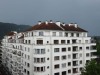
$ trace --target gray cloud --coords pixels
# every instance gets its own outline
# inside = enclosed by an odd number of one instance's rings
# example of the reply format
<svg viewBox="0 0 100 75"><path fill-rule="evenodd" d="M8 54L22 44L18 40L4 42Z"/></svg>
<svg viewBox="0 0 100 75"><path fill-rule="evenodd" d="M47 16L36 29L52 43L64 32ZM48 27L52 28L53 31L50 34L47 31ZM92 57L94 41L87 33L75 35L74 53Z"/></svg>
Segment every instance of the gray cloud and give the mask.
<svg viewBox="0 0 100 75"><path fill-rule="evenodd" d="M88 34L93 35L100 35L100 29L99 31L100 25L99 26L100 16L100 0L1 0L0 3L0 21L3 22L8 22L20 24L26 24L33 25L35 24L39 21L51 20L51 19L55 21L61 21L66 23L75 22L79 24L79 26L89 31L90 33Z"/></svg>

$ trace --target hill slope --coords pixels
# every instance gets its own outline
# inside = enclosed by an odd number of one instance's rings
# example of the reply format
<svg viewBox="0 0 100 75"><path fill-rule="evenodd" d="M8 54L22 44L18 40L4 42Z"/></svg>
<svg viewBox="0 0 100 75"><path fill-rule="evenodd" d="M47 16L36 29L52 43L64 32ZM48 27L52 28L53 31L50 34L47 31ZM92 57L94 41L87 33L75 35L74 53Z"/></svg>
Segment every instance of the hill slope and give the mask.
<svg viewBox="0 0 100 75"><path fill-rule="evenodd" d="M3 36L7 34L8 32L13 31L21 32L26 30L32 26L26 25L19 25L11 23L6 23L0 22L0 41L3 37Z"/></svg>

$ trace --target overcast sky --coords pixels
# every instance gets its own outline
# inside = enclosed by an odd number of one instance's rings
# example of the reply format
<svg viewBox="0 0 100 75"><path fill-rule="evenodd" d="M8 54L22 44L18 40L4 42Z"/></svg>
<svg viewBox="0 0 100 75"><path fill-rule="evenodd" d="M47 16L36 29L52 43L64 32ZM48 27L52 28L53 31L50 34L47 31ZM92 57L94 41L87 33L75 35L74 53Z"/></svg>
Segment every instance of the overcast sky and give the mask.
<svg viewBox="0 0 100 75"><path fill-rule="evenodd" d="M89 31L89 35L100 35L100 0L0 0L0 22L6 22L20 24L34 25L35 24L39 21L51 20L55 21L59 21L67 23L76 23L81 27Z"/></svg>

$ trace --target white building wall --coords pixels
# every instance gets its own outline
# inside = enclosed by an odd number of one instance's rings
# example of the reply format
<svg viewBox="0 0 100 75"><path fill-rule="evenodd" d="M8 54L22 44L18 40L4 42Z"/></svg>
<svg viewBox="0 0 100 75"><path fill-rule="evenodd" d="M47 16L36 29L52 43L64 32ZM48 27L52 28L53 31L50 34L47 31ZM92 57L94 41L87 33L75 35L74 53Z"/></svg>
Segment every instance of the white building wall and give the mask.
<svg viewBox="0 0 100 75"><path fill-rule="evenodd" d="M10 37L6 37L3 41L3 45L2 48L4 48L3 54L2 58L4 63L7 63L6 61L6 57L3 56L6 54L10 54L12 55L12 59L10 59L10 57L7 65L11 70L11 65L10 61L18 62L17 60L18 57L21 58L21 62L19 63L23 68L22 67L21 71L23 74L24 75L28 75L27 72L28 70L30 74L31 75L55 75L53 74L59 72L59 75L62 75L62 72L65 71L66 71L66 75L80 75L80 68L84 67L86 63L87 60L92 60L90 59L96 58L96 56L92 56L91 58L91 52L96 52L96 50L86 49L86 47L90 47L92 45L97 45L94 43L92 44L90 40L91 40L91 37L87 37L87 33L83 32L67 32L66 33L68 33L68 36L65 36L65 35L65 31L47 30L35 30L35 31L26 32L28 36L25 36L24 39L24 43L19 43L16 37L17 43L8 43L8 38ZM10 49L10 47L12 51L15 50L20 51L19 49L15 49L11 48L13 44L16 47L21 45L23 49L21 51L21 55L20 57L11 53L12 52L7 52L7 50L5 49L5 45L7 49ZM45 58L45 62L40 63L38 62L36 63L34 59L35 58ZM35 51L37 49L45 49L45 53L43 54L36 54ZM39 72L34 70L34 67L44 67L43 69L44 71ZM37 40L43 40L43 44L37 44ZM54 48L59 48L59 52L54 52ZM73 73L73 69L76 68L78 72L79 73ZM59 56L59 60L54 60L55 55L56 56ZM59 68L55 69L54 66L54 65L59 64ZM54 44L54 40L58 40L58 44ZM43 36L41 36L40 37L39 32L43 32ZM62 52L62 48L66 48L66 51L64 52ZM65 44L61 43L61 40L65 40ZM73 47L77 47L76 50L77 51L73 51ZM62 59L62 56L66 56L66 60ZM18 75L17 73L12 71L12 72L14 75ZM71 38L71 33L74 33L74 36L72 37ZM76 33L79 33L79 37L76 36ZM66 64L66 67L62 66L62 64ZM68 65L70 61L71 65L69 67ZM76 41L74 44L72 40L74 40ZM89 56L86 56L87 53L89 53ZM53 33L54 31L56 34L55 36ZM68 39L71 42L69 43L68 44ZM29 67L28 68L27 63L29 63ZM71 70L71 72L70 73L67 71ZM29 43L26 43L26 39L27 41ZM32 37L32 32L33 32L33 36ZM62 33L62 35L58 34L61 33ZM67 49L70 47L70 50ZM24 72L26 69L26 73ZM19 37L22 35L17 36ZM74 63L75 61L76 63L76 64ZM19 68L16 66L15 66L15 67ZM30 39L30 44L29 42ZM22 55L23 52L23 57Z"/></svg>

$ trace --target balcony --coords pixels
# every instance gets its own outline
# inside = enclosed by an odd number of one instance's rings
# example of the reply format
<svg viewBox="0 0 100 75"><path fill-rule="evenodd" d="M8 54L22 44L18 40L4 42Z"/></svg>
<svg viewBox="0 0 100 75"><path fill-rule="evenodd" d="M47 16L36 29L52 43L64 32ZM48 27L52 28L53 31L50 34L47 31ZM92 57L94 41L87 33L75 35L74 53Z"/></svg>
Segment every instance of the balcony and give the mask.
<svg viewBox="0 0 100 75"><path fill-rule="evenodd" d="M89 41L92 43L96 43L96 40L92 39Z"/></svg>
<svg viewBox="0 0 100 75"><path fill-rule="evenodd" d="M73 68L73 73L75 73L73 74L78 73L78 68Z"/></svg>
<svg viewBox="0 0 100 75"><path fill-rule="evenodd" d="M91 58L97 58L96 53L97 52L91 52Z"/></svg>
<svg viewBox="0 0 100 75"><path fill-rule="evenodd" d="M78 54L73 54L73 59L78 59Z"/></svg>
<svg viewBox="0 0 100 75"><path fill-rule="evenodd" d="M77 52L78 50L78 46L74 46L72 47L73 51L73 52Z"/></svg>
<svg viewBox="0 0 100 75"><path fill-rule="evenodd" d="M78 61L73 61L73 66L78 66Z"/></svg>
<svg viewBox="0 0 100 75"><path fill-rule="evenodd" d="M90 46L91 53L92 52L97 52L96 47L97 46L94 45Z"/></svg>
<svg viewBox="0 0 100 75"><path fill-rule="evenodd" d="M96 50L96 46L94 45L93 44L90 48L90 50Z"/></svg>

